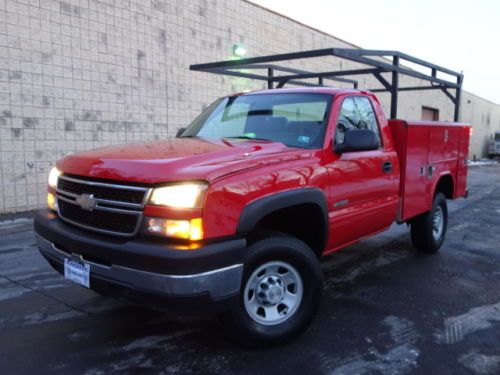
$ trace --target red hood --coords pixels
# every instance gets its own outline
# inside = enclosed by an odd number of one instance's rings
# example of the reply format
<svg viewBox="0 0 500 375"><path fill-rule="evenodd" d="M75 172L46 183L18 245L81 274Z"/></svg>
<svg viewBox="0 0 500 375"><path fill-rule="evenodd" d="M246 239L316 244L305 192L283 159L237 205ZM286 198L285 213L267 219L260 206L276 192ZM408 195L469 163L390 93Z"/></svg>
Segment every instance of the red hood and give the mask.
<svg viewBox="0 0 500 375"><path fill-rule="evenodd" d="M310 157L311 151L291 148L280 143L274 142L240 141L215 141L199 139L176 139L162 141L114 146L69 155L57 162L58 169L65 173L98 178L150 183L186 180L202 180L211 181L224 175L268 164L278 163L293 159Z"/></svg>

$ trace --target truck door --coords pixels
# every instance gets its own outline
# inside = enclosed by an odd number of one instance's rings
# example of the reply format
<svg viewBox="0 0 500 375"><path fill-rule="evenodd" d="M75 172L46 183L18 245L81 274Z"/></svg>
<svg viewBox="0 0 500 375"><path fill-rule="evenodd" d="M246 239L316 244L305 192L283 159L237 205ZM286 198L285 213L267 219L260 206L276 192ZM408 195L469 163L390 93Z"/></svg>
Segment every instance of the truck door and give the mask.
<svg viewBox="0 0 500 375"><path fill-rule="evenodd" d="M389 132L381 132L381 126L374 110L373 104L367 96L346 96L340 104L334 105L334 113L338 113L334 135L334 143L343 143L344 136L347 131L353 129L368 129L374 131L378 137L380 146L377 150L346 152L338 155L332 150L332 160L327 166L329 174L329 222L330 226L329 249L341 247L388 227L395 219L399 202L398 192L399 186L399 166L396 152L393 147ZM388 130L386 122L383 127Z"/></svg>

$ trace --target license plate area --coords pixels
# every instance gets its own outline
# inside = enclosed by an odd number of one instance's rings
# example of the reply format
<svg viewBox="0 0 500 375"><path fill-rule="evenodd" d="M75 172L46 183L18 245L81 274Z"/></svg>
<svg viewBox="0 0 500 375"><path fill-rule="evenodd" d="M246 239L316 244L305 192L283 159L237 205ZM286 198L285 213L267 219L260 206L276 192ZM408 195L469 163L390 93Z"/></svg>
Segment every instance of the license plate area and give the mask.
<svg viewBox="0 0 500 375"><path fill-rule="evenodd" d="M66 258L64 261L64 277L69 280L75 283L90 289L90 265L86 263L77 262Z"/></svg>

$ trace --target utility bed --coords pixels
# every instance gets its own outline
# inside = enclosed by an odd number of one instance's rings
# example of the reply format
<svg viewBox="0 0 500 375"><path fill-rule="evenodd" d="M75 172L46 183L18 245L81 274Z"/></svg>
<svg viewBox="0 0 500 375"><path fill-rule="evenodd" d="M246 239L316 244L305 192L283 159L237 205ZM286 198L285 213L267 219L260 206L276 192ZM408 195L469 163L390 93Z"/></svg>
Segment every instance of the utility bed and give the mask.
<svg viewBox="0 0 500 375"><path fill-rule="evenodd" d="M389 120L389 125L394 141L394 146L397 152L401 170L400 177L400 190L401 202L397 220L402 222L430 210L432 203L432 199L438 180L442 184L449 184L445 188L447 198L451 199L466 196L467 162L467 157L470 134L470 125L461 123L432 122L416 121ZM439 178L446 175L451 177L443 181Z"/></svg>

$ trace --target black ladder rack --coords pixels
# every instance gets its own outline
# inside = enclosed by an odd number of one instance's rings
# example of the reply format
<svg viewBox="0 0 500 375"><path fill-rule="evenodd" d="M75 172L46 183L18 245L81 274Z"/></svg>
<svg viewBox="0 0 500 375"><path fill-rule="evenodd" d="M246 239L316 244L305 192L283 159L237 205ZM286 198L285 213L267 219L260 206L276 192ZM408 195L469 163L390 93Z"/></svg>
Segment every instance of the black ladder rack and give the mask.
<svg viewBox="0 0 500 375"><path fill-rule="evenodd" d="M329 48L323 49L272 55L233 60L191 65L190 70L247 78L257 80L266 81L269 89L276 88L282 88L286 83L304 86L324 86L324 80L332 80L352 84L354 88L358 89L358 81L344 77L349 76L372 74L384 87L368 90L374 92L389 92L391 96L391 102L390 119L397 119L398 91L411 91L440 89L453 103L455 108L454 113L454 121L459 121L460 113L460 103L463 79L463 74L445 68L397 51L356 49L352 48ZM296 69L283 66L276 63L301 59L322 57L331 56L352 61L366 65L366 68L332 71L314 72ZM399 87L399 74L421 79L430 83L428 85ZM429 70L428 74L401 65L402 62L408 62L416 68L422 68ZM391 82L384 78L381 73L391 73ZM300 80L318 78L318 83L305 82ZM448 76L452 79L438 78L438 73Z"/></svg>

